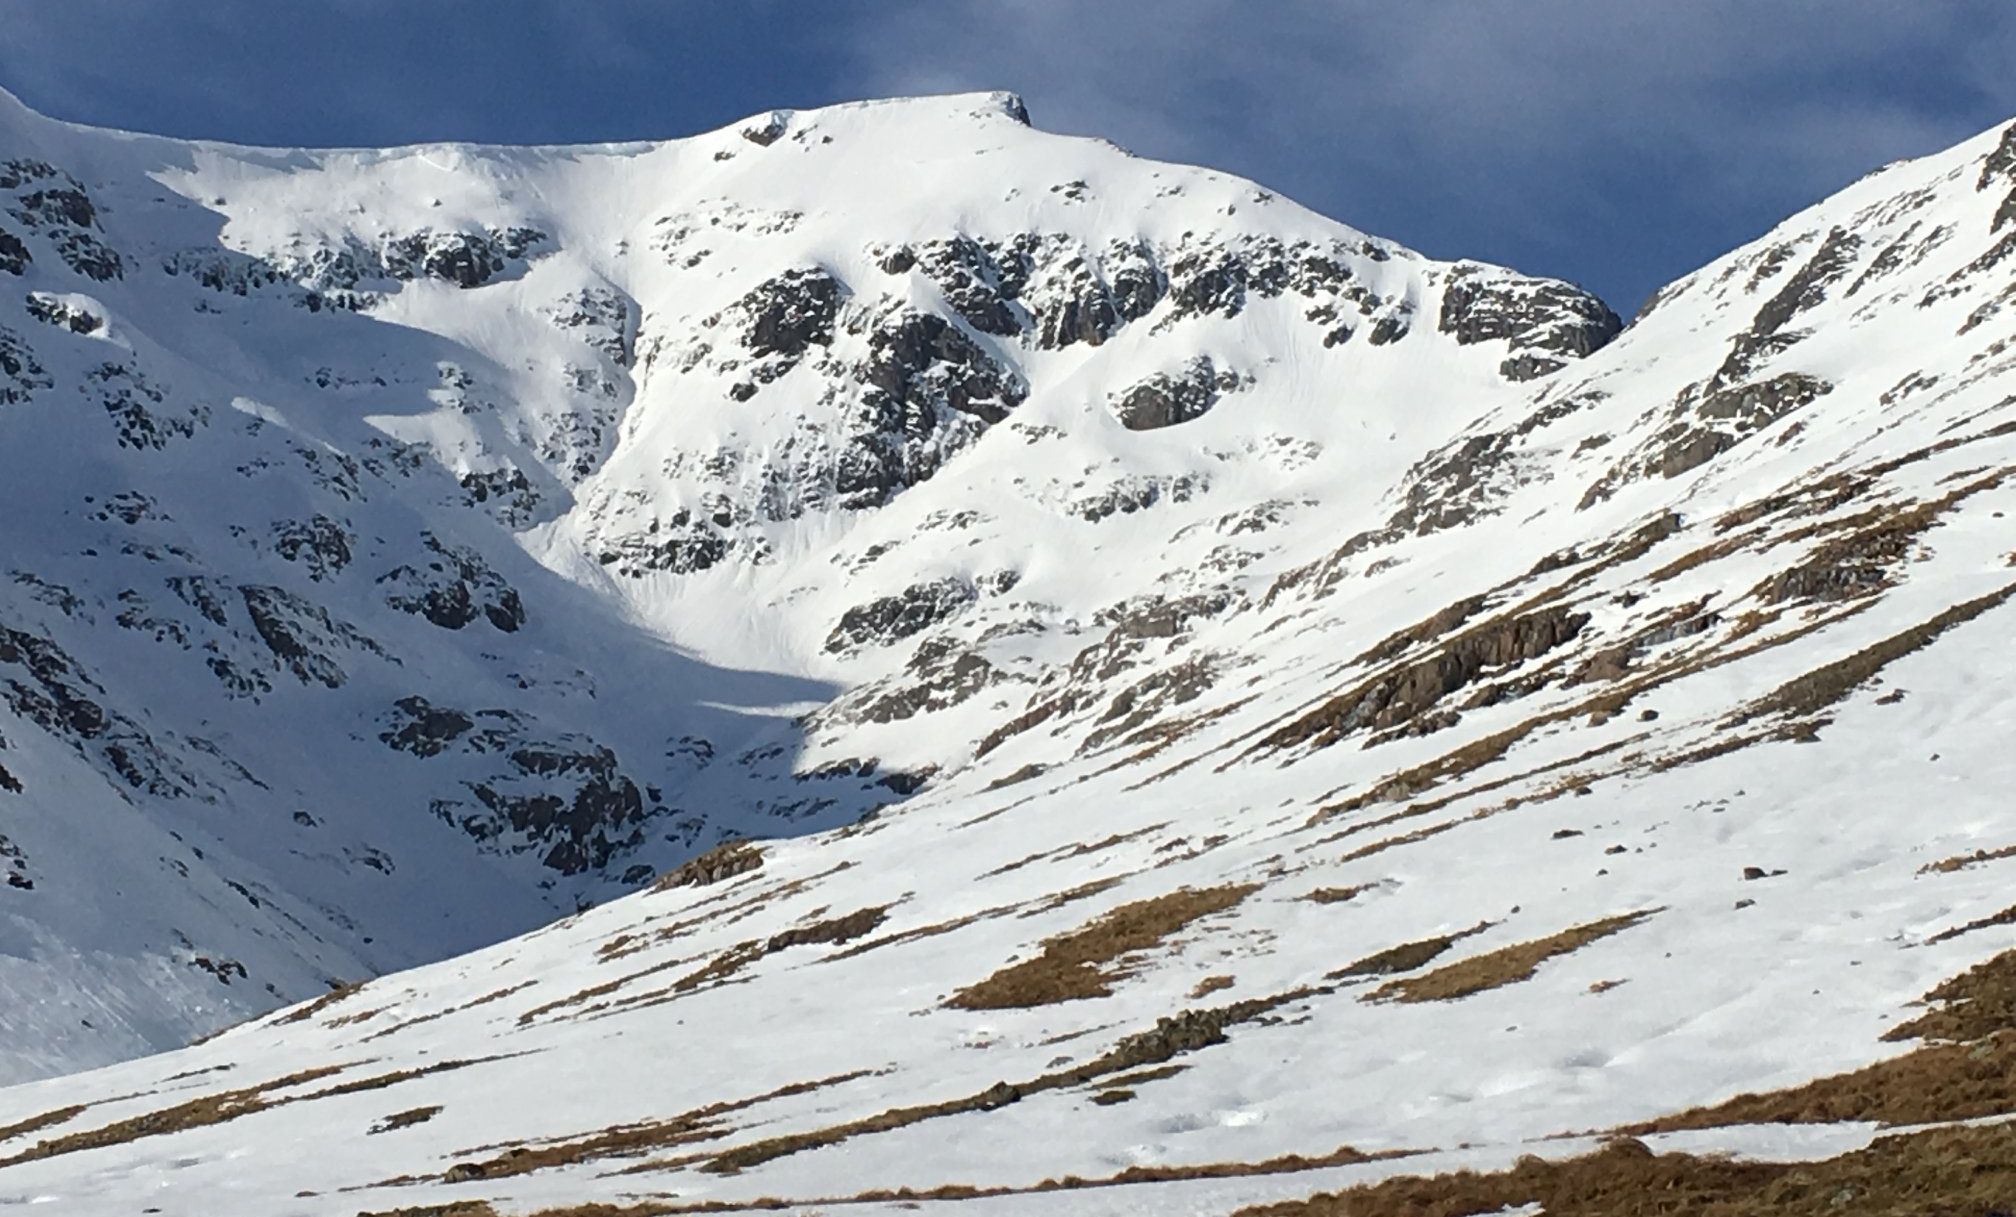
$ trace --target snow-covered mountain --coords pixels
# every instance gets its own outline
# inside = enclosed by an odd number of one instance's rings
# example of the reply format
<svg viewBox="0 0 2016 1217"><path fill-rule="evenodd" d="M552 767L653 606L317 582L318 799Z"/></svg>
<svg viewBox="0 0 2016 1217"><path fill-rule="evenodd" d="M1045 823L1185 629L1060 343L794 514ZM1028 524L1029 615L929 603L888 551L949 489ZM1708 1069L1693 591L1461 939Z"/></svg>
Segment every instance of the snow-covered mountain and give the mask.
<svg viewBox="0 0 2016 1217"><path fill-rule="evenodd" d="M1292 520L1369 504L1408 460L1526 379L1600 345L1617 322L1586 294L1489 268L1430 263L1225 177L1032 131L1013 97L975 96L774 114L690 141L596 148L277 152L165 141L57 125L9 103L4 126L4 463L7 799L4 982L0 1075L15 1078L160 1049L327 986L490 943L639 884L730 836L779 837L839 826L969 763L984 727L1012 717L1034 672L1154 597L1227 608L1231 580ZM976 698L977 721L919 729L918 712ZM992 659L968 644L981 625L1017 638Z"/></svg>
<svg viewBox="0 0 2016 1217"><path fill-rule="evenodd" d="M406 1212L458 1216L587 1205L1202 1213L1469 1166L1478 1207L1574 1210L1574 1156L1628 1128L1659 1148L1830 1160L1795 1177L1633 1146L1594 1159L1604 1170L1853 1199L1910 1184L1930 1145L2016 1161L2008 1123L1870 1144L1875 1120L1904 1126L2016 1113L2016 701L2005 691L2016 532L2016 126L1879 172L1660 293L1627 329L1593 296L1477 263L1434 262L1209 172L1033 130L1014 98L982 95L778 112L706 136L652 146L260 151L89 131L9 108L0 221L0 514L12 540L0 589L3 1066L22 1078L169 1047L240 1017L262 1015L194 1048L0 1092L0 1199L61 1201L67 1212ZM1295 1207L1310 1212L1409 1212L1382 1193Z"/></svg>

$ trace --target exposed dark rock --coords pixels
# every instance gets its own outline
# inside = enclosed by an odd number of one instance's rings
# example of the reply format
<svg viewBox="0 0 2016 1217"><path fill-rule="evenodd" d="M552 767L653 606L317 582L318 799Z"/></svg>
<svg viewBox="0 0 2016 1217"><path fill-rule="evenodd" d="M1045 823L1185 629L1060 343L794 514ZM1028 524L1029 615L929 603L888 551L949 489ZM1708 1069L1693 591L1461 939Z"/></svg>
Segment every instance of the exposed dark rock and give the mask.
<svg viewBox="0 0 2016 1217"><path fill-rule="evenodd" d="M1463 632L1429 656L1371 678L1266 737L1264 747L1327 746L1357 731L1387 731L1409 723L1452 693L1474 682L1484 672L1532 660L1575 638L1590 619L1589 614L1558 606L1515 617L1497 618Z"/></svg>
<svg viewBox="0 0 2016 1217"><path fill-rule="evenodd" d="M1704 396L1692 411L1697 423L1678 422L1662 432L1652 468L1662 477L1671 478L1692 470L1740 442L1750 434L1808 404L1831 389L1827 382L1799 373L1786 373L1762 382L1722 389Z"/></svg>
<svg viewBox="0 0 2016 1217"><path fill-rule="evenodd" d="M1006 677L978 651L953 638L941 635L923 640L907 662L902 673L863 688L835 705L829 715L842 721L894 722L956 706Z"/></svg>
<svg viewBox="0 0 2016 1217"><path fill-rule="evenodd" d="M737 840L724 843L685 863L661 877L654 886L654 890L667 890L688 886L705 886L762 868L764 860L761 848L750 840Z"/></svg>
<svg viewBox="0 0 2016 1217"><path fill-rule="evenodd" d="M65 229L50 236L60 258L75 272L95 281L104 282L123 277L124 265L120 255L92 233Z"/></svg>
<svg viewBox="0 0 2016 1217"><path fill-rule="evenodd" d="M542 865L566 875L606 867L616 856L643 843L642 825L648 815L640 788L622 772L614 752L581 737L569 735L550 740L525 740L505 754L511 769L489 778L463 783L476 803L436 799L431 806L434 814L480 841L514 852L542 850Z"/></svg>
<svg viewBox="0 0 2016 1217"><path fill-rule="evenodd" d="M43 323L66 328L75 334L91 334L103 327L104 319L85 307L42 293L30 293L26 301L26 309L30 316Z"/></svg>
<svg viewBox="0 0 2016 1217"><path fill-rule="evenodd" d="M834 324L846 289L834 276L819 267L788 270L750 290L728 310L740 322L741 343L755 356L778 355L788 364L794 364L813 345L826 346L832 343Z"/></svg>
<svg viewBox="0 0 2016 1217"><path fill-rule="evenodd" d="M1509 358L1500 371L1515 379L1526 379L1551 356L1582 358L1601 348L1623 328L1620 318L1596 297L1566 283L1519 278L1475 265L1461 265L1453 273L1444 293L1437 327L1463 345L1505 339L1512 354L1539 352L1531 363Z"/></svg>
<svg viewBox="0 0 2016 1217"><path fill-rule="evenodd" d="M286 520L273 524L274 551L285 560L305 564L312 580L319 582L337 575L351 562L353 538L345 525L319 514L306 521Z"/></svg>
<svg viewBox="0 0 2016 1217"><path fill-rule="evenodd" d="M1998 232L2006 225L2016 221L2016 123L2004 128L2000 142L1985 160L1977 182L1977 190L1985 191L2004 181L2010 183L2010 191L1999 208L1992 222L1991 232Z"/></svg>
<svg viewBox="0 0 2016 1217"><path fill-rule="evenodd" d="M458 480L469 504L483 506L501 522L511 527L518 527L532 520L542 498L522 470L512 466L488 471L464 473Z"/></svg>
<svg viewBox="0 0 2016 1217"><path fill-rule="evenodd" d="M378 738L394 749L424 758L438 755L475 726L475 719L456 709L435 706L423 697L415 695L399 699L395 704L401 716Z"/></svg>
<svg viewBox="0 0 2016 1217"><path fill-rule="evenodd" d="M1567 365L1564 360L1549 357L1537 356L1529 353L1511 357L1500 363L1499 374L1509 381L1522 382L1540 378L1559 370Z"/></svg>
<svg viewBox="0 0 2016 1217"><path fill-rule="evenodd" d="M1785 332L1785 327L1797 316L1825 300L1827 288L1851 271L1862 240L1842 228L1833 229L1814 254L1760 307L1750 327L1733 340L1730 353L1706 386L1711 394L1748 377L1759 364L1797 341L1797 336Z"/></svg>
<svg viewBox="0 0 2016 1217"><path fill-rule="evenodd" d="M887 645L915 635L966 610L978 597L978 589L971 583L955 576L913 586L845 611L823 645L827 652L843 653L871 645Z"/></svg>
<svg viewBox="0 0 2016 1217"><path fill-rule="evenodd" d="M424 231L388 240L380 250L384 275L396 280L429 278L452 283L464 290L481 286L506 271L512 264L521 261L531 249L549 238L543 233L523 226L474 232L444 232Z"/></svg>
<svg viewBox="0 0 2016 1217"><path fill-rule="evenodd" d="M97 211L87 191L75 178L44 163L19 159L6 162L7 168L0 172L0 190L19 190L7 211L15 220L53 245L61 259L75 272L100 282L123 276L124 266L118 254L100 239ZM24 267L28 259L23 243L9 235L7 240L20 250L12 252L5 242L0 242L0 258L10 265L18 260ZM22 190L31 184L37 189Z"/></svg>
<svg viewBox="0 0 2016 1217"><path fill-rule="evenodd" d="M1100 279L1091 263L1082 256L1074 256L1061 266L1050 268L1046 279L1032 291L1029 305L1037 318L1036 346L1040 349L1058 349L1080 343L1097 347L1119 328L1123 318L1112 288Z"/></svg>
<svg viewBox="0 0 2016 1217"><path fill-rule="evenodd" d="M1950 505L1950 498L1900 507L1878 506L1847 520L1841 532L1818 546L1803 561L1766 579L1753 593L1766 604L1793 601L1837 602L1874 594L1894 584L1897 570L1917 551L1920 536L1937 522Z"/></svg>
<svg viewBox="0 0 2016 1217"><path fill-rule="evenodd" d="M584 342L620 367L630 367L634 361L634 347L636 324L635 307L627 297L610 287L585 287L571 293L553 305L546 313L557 327L579 335Z"/></svg>
<svg viewBox="0 0 2016 1217"><path fill-rule="evenodd" d="M503 633L515 632L527 620L520 596L500 575L493 571L475 550L445 544L429 532L422 535L426 549L435 556L422 568L405 564L376 579L386 589L385 602L401 611L416 614L443 628L458 630L481 618Z"/></svg>
<svg viewBox="0 0 2016 1217"><path fill-rule="evenodd" d="M0 325L0 375L6 378L0 382L0 404L20 404L29 400L36 391L53 387L54 382L37 359L35 353L22 336L8 328Z"/></svg>
<svg viewBox="0 0 2016 1217"><path fill-rule="evenodd" d="M4 229L0 229L0 270L18 276L24 274L27 268L32 262L32 258L26 245L14 234Z"/></svg>
<svg viewBox="0 0 2016 1217"><path fill-rule="evenodd" d="M877 255L877 264L886 274L905 274L916 267L918 260L915 250L907 244L902 244L887 249Z"/></svg>
<svg viewBox="0 0 2016 1217"><path fill-rule="evenodd" d="M1371 330L1368 341L1374 346L1385 346L1399 341L1411 331L1412 311L1403 307L1378 318Z"/></svg>
<svg viewBox="0 0 2016 1217"><path fill-rule="evenodd" d="M599 562L632 577L651 572L687 574L709 569L723 560L730 553L731 543L710 520L695 518L689 510L681 509L667 522L652 521L647 531L605 539L596 556Z"/></svg>
<svg viewBox="0 0 2016 1217"><path fill-rule="evenodd" d="M53 640L0 624L0 701L19 717L37 724L85 758L107 769L125 786L163 797L191 797L197 794L197 781L136 722L103 703L107 691Z"/></svg>
<svg viewBox="0 0 2016 1217"><path fill-rule="evenodd" d="M245 585L237 589L256 633L283 668L305 684L319 684L332 689L340 687L348 680L345 672L330 652L339 648L358 650L383 658L389 658L383 649L346 623L336 620L324 609L279 587Z"/></svg>
<svg viewBox="0 0 2016 1217"><path fill-rule="evenodd" d="M1224 393L1237 389L1242 382L1235 372L1218 370L1208 356L1198 356L1179 372L1157 374L1126 391L1111 405L1115 415L1126 428L1137 431L1158 429L1179 424L1200 417L1211 409Z"/></svg>
<svg viewBox="0 0 2016 1217"><path fill-rule="evenodd" d="M933 282L956 313L981 333L1010 337L1021 332L1021 320L1012 302L1017 284L1004 281L1006 274L991 252L973 239L962 235L948 240L925 242L914 249L918 265Z"/></svg>
<svg viewBox="0 0 2016 1217"><path fill-rule="evenodd" d="M783 111L774 111L740 130L740 134L743 139L760 147L767 147L773 144L785 134L789 126L790 115Z"/></svg>
<svg viewBox="0 0 2016 1217"><path fill-rule="evenodd" d="M1151 508L1165 501L1179 503L1186 502L1209 489L1209 478L1202 474L1163 475L1129 475L1116 480L1097 490L1075 498L1066 505L1066 510L1081 519L1095 523L1117 514L1130 514Z"/></svg>
<svg viewBox="0 0 2016 1217"><path fill-rule="evenodd" d="M187 439L209 420L208 408L198 406L184 413L169 409L167 392L132 365L107 362L89 372L81 391L96 398L113 421L121 448L159 450L178 439Z"/></svg>
<svg viewBox="0 0 2016 1217"><path fill-rule="evenodd" d="M928 406L939 405L995 424L1026 397L1026 389L1014 374L1001 366L950 323L935 315L905 310L881 324L869 334L870 357L863 376L867 384L882 395L883 406L906 431L923 422Z"/></svg>

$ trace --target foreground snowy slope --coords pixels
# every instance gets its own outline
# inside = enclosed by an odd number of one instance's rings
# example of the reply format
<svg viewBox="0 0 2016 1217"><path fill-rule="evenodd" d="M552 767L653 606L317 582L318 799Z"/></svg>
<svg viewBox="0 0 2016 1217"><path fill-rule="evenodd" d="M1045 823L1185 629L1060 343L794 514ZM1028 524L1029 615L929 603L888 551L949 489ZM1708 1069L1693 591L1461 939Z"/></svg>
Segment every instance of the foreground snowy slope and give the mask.
<svg viewBox="0 0 2016 1217"><path fill-rule="evenodd" d="M1353 518L1430 445L1611 336L1616 317L1579 290L1490 268L1434 263L1275 199L1250 183L1031 130L1013 97L971 96L772 114L688 141L591 148L271 152L65 127L1 100L0 427L0 767L0 1079L19 1080L166 1048L330 986L487 944L625 891L730 836L783 837L842 825L958 771L984 728L915 715L953 705L998 720L1095 630L1231 607L1218 583L1310 554L1331 520Z"/></svg>
<svg viewBox="0 0 2016 1217"><path fill-rule="evenodd" d="M1407 256L1335 255L1381 301L1421 290L1409 338L1375 347L1376 322L1325 348L1295 287L1249 293L1233 316L1184 317L1214 368L1263 368L1196 419L1133 433L1117 358L1151 311L1101 341L1046 348L1019 292L1014 369L1030 391L927 481L860 506L844 453L810 454L792 420L841 436L850 333L836 305L830 341L787 352L827 289L795 287L728 368L708 338L653 362L789 410L738 416L701 394L690 435L740 425L740 457L640 467L622 445L523 534L545 567L627 605L632 628L685 642L731 633L711 657L841 686L777 738L815 791L901 772L910 797L838 832L721 847L632 895L468 955L341 990L172 1054L0 1092L0 1197L82 1213L437 1214L734 1210L1217 1213L1278 1201L1291 1213L1663 1211L1916 1213L2016 1201L2016 907L2009 633L2016 620L2016 126L1876 174L1663 292L1614 343L1530 381L1515 337L1464 345L1462 271L1419 265L1411 288L1384 280ZM1576 332L1559 353L1595 348L1602 320L1564 288L1524 282L1504 293ZM860 109L753 125L730 161L791 147L789 130L913 110ZM750 507L749 444L790 490L777 512ZM1121 484L1162 489L1092 519L1071 506ZM908 514L958 488L968 522ZM696 704L747 705L678 670ZM442 421L428 451L477 450ZM704 496L734 484L720 522ZM1190 412L1173 386L1154 413Z"/></svg>

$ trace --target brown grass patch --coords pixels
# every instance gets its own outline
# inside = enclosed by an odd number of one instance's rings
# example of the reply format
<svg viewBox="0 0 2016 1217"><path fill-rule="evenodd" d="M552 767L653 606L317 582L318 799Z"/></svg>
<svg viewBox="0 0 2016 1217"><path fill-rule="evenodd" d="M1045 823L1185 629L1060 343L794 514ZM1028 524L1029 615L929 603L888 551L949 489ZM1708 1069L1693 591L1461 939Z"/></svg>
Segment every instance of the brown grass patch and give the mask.
<svg viewBox="0 0 2016 1217"><path fill-rule="evenodd" d="M1935 945L1986 928L2016 924L2016 906L2012 906L1997 913L1937 932L1926 940L1926 945Z"/></svg>
<svg viewBox="0 0 2016 1217"><path fill-rule="evenodd" d="M1510 945L1435 970L1421 976L1394 980L1368 995L1365 1000L1415 1002L1455 1000L1533 978L1541 964L1641 923L1659 910L1643 910L1572 927L1544 938Z"/></svg>
<svg viewBox="0 0 2016 1217"><path fill-rule="evenodd" d="M1315 889L1303 895L1301 899L1320 904L1330 904L1347 902L1378 885L1368 883L1338 887L1324 887Z"/></svg>
<svg viewBox="0 0 2016 1217"><path fill-rule="evenodd" d="M1235 984L1234 978L1228 975L1212 975L1201 979L1193 988L1190 994L1191 999L1199 999L1231 987Z"/></svg>
<svg viewBox="0 0 2016 1217"><path fill-rule="evenodd" d="M405 1020L363 1037L359 1042L367 1043L415 1026L438 1020L442 1018L500 1000L537 983L536 978L528 980L485 994L460 1005Z"/></svg>
<svg viewBox="0 0 2016 1217"><path fill-rule="evenodd" d="M1795 679L1751 703L1729 720L1729 725L1739 725L1766 716L1809 717L1837 703L1892 662L1925 647L1943 633L2005 603L2016 594L2016 583L1997 591L1951 607L1932 618Z"/></svg>
<svg viewBox="0 0 2016 1217"><path fill-rule="evenodd" d="M690 860L659 878L650 889L654 892L663 892L687 886L705 886L760 869L764 861L763 851L755 843L747 840L737 840L724 843Z"/></svg>
<svg viewBox="0 0 2016 1217"><path fill-rule="evenodd" d="M900 945L953 932L979 922L1008 915L1016 910L1017 905L1002 905L948 920L886 935L855 944L847 949L824 957L821 963L834 962L855 957L873 950Z"/></svg>
<svg viewBox="0 0 2016 1217"><path fill-rule="evenodd" d="M430 1105L406 1110L389 1115L368 1130L368 1134L379 1134L396 1131L427 1122L442 1111L443 1107L439 1105Z"/></svg>
<svg viewBox="0 0 2016 1217"><path fill-rule="evenodd" d="M342 1066L325 1066L288 1075L256 1086L210 1094L90 1130L85 1130L37 1143L0 1160L0 1168L58 1156L122 1144L149 1137L172 1134L218 1124L277 1105L281 1101L268 1097L275 1091L305 1084L341 1071Z"/></svg>
<svg viewBox="0 0 2016 1217"><path fill-rule="evenodd" d="M274 1019L274 1025L294 1024L309 1020L329 1007L347 999L361 990L367 982L359 981L333 987L330 992L312 1000L297 1008Z"/></svg>
<svg viewBox="0 0 2016 1217"><path fill-rule="evenodd" d="M799 1096L867 1077L871 1072L861 1070L812 1081L791 1084L751 1097L710 1104L664 1120L613 1127L574 1140L513 1147L502 1154L486 1159L457 1163L442 1175L443 1181L452 1183L509 1177L603 1159L641 1156L647 1153L720 1138L734 1131L724 1126L724 1117L772 1101Z"/></svg>
<svg viewBox="0 0 2016 1217"><path fill-rule="evenodd" d="M637 981L678 967L691 962L698 957L674 957L652 966L588 987L566 996L549 1001L521 1012L516 1019L518 1026L529 1025L541 1016L589 1002L597 998L612 994Z"/></svg>
<svg viewBox="0 0 2016 1217"><path fill-rule="evenodd" d="M1033 904L1018 915L1025 917L1035 916L1050 912L1071 903L1097 895L1117 887L1130 875L1117 875L1094 880L1054 894Z"/></svg>
<svg viewBox="0 0 2016 1217"><path fill-rule="evenodd" d="M927 1188L874 1189L847 1196L791 1199L769 1196L743 1201L706 1201L683 1204L648 1203L630 1207L594 1205L541 1210L527 1217L667 1217L671 1215L834 1208L857 1205L894 1203L917 1208L920 1202L976 1199L1098 1189L1191 1180L1237 1178L1296 1173L1408 1156L1416 1151L1401 1150L1365 1153L1346 1146L1322 1155L1289 1155L1253 1162L1131 1167L1112 1176L1047 1178L1035 1184L983 1186L948 1184Z"/></svg>
<svg viewBox="0 0 2016 1217"><path fill-rule="evenodd" d="M1937 986L1926 995L1925 1001L1937 1007L1912 1021L1892 1029L1882 1038L1891 1042L1913 1039L1954 1043L1969 1043L1983 1040L2001 1031L2016 1030L2016 951L2006 951Z"/></svg>
<svg viewBox="0 0 2016 1217"><path fill-rule="evenodd" d="M2016 1195L2016 1125L1981 1128L1947 1128L1882 1138L1867 1148L1818 1162L1747 1162L1721 1157L1655 1153L1636 1140L1620 1140L1588 1155L1553 1163L1529 1156L1509 1170L1490 1174L1462 1171L1429 1177L1404 1176L1299 1201L1243 1209L1237 1217L1467 1217L1536 1204L1550 1217L1842 1217L1930 1217L1944 1214L1997 1217Z"/></svg>
<svg viewBox="0 0 2016 1217"><path fill-rule="evenodd" d="M1929 873L1952 873L1990 862L2016 857L2016 844L1991 850L1978 849L1969 854L1953 856L1922 866L1917 873L1921 875Z"/></svg>
<svg viewBox="0 0 2016 1217"><path fill-rule="evenodd" d="M1225 1041L1225 1028L1253 1020L1284 1004L1333 991L1318 987L1307 987L1212 1008L1187 1010L1159 1019L1153 1028L1122 1038L1110 1050L1094 1060L1017 1083L1001 1082L981 1092L939 1102L892 1109L850 1122L778 1136L730 1149L705 1160L702 1169L717 1173L735 1173L781 1157L839 1144L854 1138L908 1127L939 1117L997 1109L1041 1092L1080 1086L1115 1074L1161 1064L1174 1058ZM694 1158L648 1163L643 1169L668 1169L689 1164Z"/></svg>
<svg viewBox="0 0 2016 1217"><path fill-rule="evenodd" d="M1047 940L1039 956L1004 968L947 998L947 1007L971 1010L1023 1008L1110 995L1112 983L1129 973L1113 965L1123 957L1152 949L1203 917L1235 907L1259 886L1247 884L1201 889L1185 889L1119 906L1078 930Z"/></svg>
<svg viewBox="0 0 2016 1217"><path fill-rule="evenodd" d="M85 1105L73 1105L36 1115L10 1125L0 1126L0 1142L11 1140L66 1122L81 1114L87 1109Z"/></svg>
<svg viewBox="0 0 2016 1217"><path fill-rule="evenodd" d="M1374 953L1328 975L1329 980L1386 975L1417 969L1439 956L1460 940L1481 933L1495 923L1481 921L1470 928L1445 935L1433 936L1400 944Z"/></svg>
<svg viewBox="0 0 2016 1217"><path fill-rule="evenodd" d="M500 1056L452 1061L351 1080L304 1093L274 1096L273 1092L298 1087L344 1071L352 1066L336 1065L308 1069L255 1086L201 1096L162 1109L35 1144L19 1153L0 1159L0 1168L72 1153L98 1149L155 1136L168 1135L219 1124L289 1104L382 1089L422 1077L505 1058Z"/></svg>
<svg viewBox="0 0 2016 1217"><path fill-rule="evenodd" d="M1057 861L1073 859L1104 851L1153 834L1170 826L1166 821L1124 833L1111 835L1097 842L1085 843L1073 843L1037 853L1016 861L1010 862L983 873L979 878L991 878L1010 873L1042 861Z"/></svg>
<svg viewBox="0 0 2016 1217"><path fill-rule="evenodd" d="M792 946L846 943L871 933L886 920L888 906L871 906L846 915L792 928L762 940L746 942L728 950L697 971L675 981L672 987L678 993L690 992L704 984L722 981L761 959Z"/></svg>

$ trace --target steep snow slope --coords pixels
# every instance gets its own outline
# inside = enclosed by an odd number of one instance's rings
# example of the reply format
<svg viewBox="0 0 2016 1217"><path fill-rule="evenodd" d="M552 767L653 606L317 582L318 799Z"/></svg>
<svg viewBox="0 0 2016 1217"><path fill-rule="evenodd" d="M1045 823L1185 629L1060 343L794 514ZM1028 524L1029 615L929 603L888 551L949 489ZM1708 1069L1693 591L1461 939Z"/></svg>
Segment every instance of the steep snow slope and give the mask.
<svg viewBox="0 0 2016 1217"><path fill-rule="evenodd" d="M772 114L688 141L588 148L289 152L186 143L59 125L0 98L0 513L9 538L0 591L0 1079L20 1079L161 1049L328 986L488 944L628 889L726 838L828 830L957 772L1030 687L1107 628L1155 631L1220 611L1330 521L1356 519L1427 448L1611 336L1616 318L1576 289L1472 264L1436 264L1280 201L1250 183L1031 130L1013 97L971 96Z"/></svg>
<svg viewBox="0 0 2016 1217"><path fill-rule="evenodd" d="M1582 1153L1605 1130L1636 1126L1656 1146L1816 1159L1856 1149L1877 1125L2016 1116L2016 861L2007 642L2016 598L2016 127L1890 167L1663 292L1620 339L1534 383L1517 339L1468 326L1460 271L1416 264L1412 289L1381 278L1411 260L1349 262L1368 292L1421 291L1409 337L1327 347L1296 288L1254 289L1234 316L1185 317L1214 366L1256 377L1203 416L1137 438L1101 413L1150 365L1094 371L1155 315L1057 353L1015 312L1018 381L1030 387L952 463L871 511L794 440L792 415L732 415L768 467L835 497L721 521L698 507L746 458L660 467L662 487L617 448L530 544L550 568L587 579L580 562L609 572L635 619L680 640L742 617L736 652L847 686L803 723L801 769L938 769L906 801L825 836L732 846L549 928L238 1027L176 1054L0 1092L0 1197L122 1212L456 1215L589 1203L905 1212L928 1201L986 1212L1224 1212L1388 1176ZM810 274L698 301L745 349L722 368L718 345L657 350L638 402L682 374L851 432L828 382L876 323L836 303L830 341L790 351L828 292ZM1947 1177L1991 1187L2014 1125L2000 1118L1975 1135L2000 1139ZM764 157L796 126L927 109L832 111L753 127ZM1163 489L1129 511L1071 513L1116 484ZM1560 288L1520 283L1501 299L1586 316ZM927 497L973 486L966 525L932 523ZM1831 1184L1785 1211L1837 1211L1860 1194Z"/></svg>

